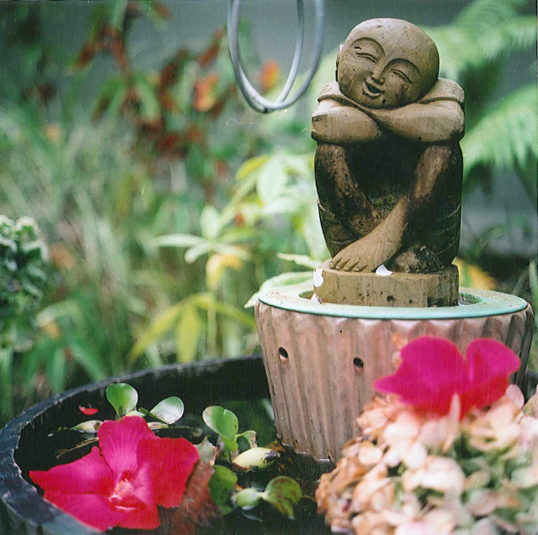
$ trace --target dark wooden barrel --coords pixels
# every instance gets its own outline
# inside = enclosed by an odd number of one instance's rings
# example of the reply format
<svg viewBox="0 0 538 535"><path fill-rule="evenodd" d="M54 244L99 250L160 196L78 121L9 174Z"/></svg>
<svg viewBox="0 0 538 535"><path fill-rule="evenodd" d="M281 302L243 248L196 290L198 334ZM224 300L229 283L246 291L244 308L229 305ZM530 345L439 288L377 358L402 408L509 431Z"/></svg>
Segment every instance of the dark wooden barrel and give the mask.
<svg viewBox="0 0 538 535"><path fill-rule="evenodd" d="M55 450L62 444L48 437L50 432L60 427L77 425L83 418L78 407L92 405L100 410L99 417L114 418L105 396L106 386L113 382L127 382L139 391L141 406L150 408L164 398L173 395L181 396L189 413L200 413L207 406L235 400L254 400L269 397L267 382L261 357L243 358L164 367L132 374L92 384L58 395L31 408L10 422L0 433L0 535L90 535L98 532L82 524L44 500L33 485L27 479L29 470L50 469Z"/></svg>

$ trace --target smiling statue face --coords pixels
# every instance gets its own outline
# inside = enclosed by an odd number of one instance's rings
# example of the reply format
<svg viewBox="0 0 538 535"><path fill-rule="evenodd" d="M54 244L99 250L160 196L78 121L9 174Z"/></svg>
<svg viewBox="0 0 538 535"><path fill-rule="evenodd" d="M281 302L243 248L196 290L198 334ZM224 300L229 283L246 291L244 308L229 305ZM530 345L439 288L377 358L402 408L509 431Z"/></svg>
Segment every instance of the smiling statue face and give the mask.
<svg viewBox="0 0 538 535"><path fill-rule="evenodd" d="M360 24L351 31L338 55L337 79L342 93L357 103L370 108L396 108L417 101L431 88L437 79L439 67L439 59L436 47L432 40L419 28L407 22L396 19L374 19Z"/></svg>

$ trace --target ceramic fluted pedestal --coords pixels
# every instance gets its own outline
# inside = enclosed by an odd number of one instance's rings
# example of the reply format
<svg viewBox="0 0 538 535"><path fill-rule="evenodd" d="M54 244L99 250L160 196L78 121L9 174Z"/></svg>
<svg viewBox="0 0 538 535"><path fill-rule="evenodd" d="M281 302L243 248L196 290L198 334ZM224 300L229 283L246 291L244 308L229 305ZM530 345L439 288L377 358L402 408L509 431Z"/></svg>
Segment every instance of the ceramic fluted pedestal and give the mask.
<svg viewBox="0 0 538 535"><path fill-rule="evenodd" d="M515 378L516 383L522 384L532 337L533 312L527 302L520 298L496 292L461 289L459 306L434 308L410 308L364 307L316 303L311 300L311 283L268 290L260 295L256 308L256 320L275 416L277 432L284 445L291 447L296 453L309 455L319 462L332 463L339 458L341 445L358 433L356 421L365 404L371 400L374 392L371 382L394 371L393 357L397 350L396 343L403 338L409 341L423 335L441 336L454 342L463 353L472 340L482 337L495 338L510 347L521 359L521 367Z"/></svg>

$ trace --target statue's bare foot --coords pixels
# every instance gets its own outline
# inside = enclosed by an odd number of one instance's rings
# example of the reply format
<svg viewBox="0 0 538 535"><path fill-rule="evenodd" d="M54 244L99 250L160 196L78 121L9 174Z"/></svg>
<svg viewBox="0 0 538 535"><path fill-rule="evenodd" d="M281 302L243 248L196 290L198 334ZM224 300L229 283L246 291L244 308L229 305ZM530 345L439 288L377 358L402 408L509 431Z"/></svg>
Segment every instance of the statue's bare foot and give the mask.
<svg viewBox="0 0 538 535"><path fill-rule="evenodd" d="M426 246L419 243L415 243L397 255L389 262L387 267L393 271L397 272L414 273L430 273L439 271L443 267L437 256Z"/></svg>
<svg viewBox="0 0 538 535"><path fill-rule="evenodd" d="M341 271L356 272L373 272L378 266L382 264L385 258L380 260L379 248L379 244L374 241L371 234L347 246L334 256L331 262L331 268Z"/></svg>

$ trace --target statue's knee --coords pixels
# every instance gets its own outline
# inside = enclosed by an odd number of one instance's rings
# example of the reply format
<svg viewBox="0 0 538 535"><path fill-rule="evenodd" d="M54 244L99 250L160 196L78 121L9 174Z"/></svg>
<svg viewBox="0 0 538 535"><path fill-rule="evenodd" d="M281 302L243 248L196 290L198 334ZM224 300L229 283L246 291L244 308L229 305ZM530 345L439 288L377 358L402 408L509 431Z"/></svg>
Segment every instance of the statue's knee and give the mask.
<svg viewBox="0 0 538 535"><path fill-rule="evenodd" d="M462 165L463 158L461 149L458 142L450 142L450 143L430 145L423 152L421 160L429 164L436 163L435 167L453 168Z"/></svg>
<svg viewBox="0 0 538 535"><path fill-rule="evenodd" d="M315 158L317 164L327 165L334 164L335 162L344 160L346 155L344 147L337 145L324 143L318 145Z"/></svg>

